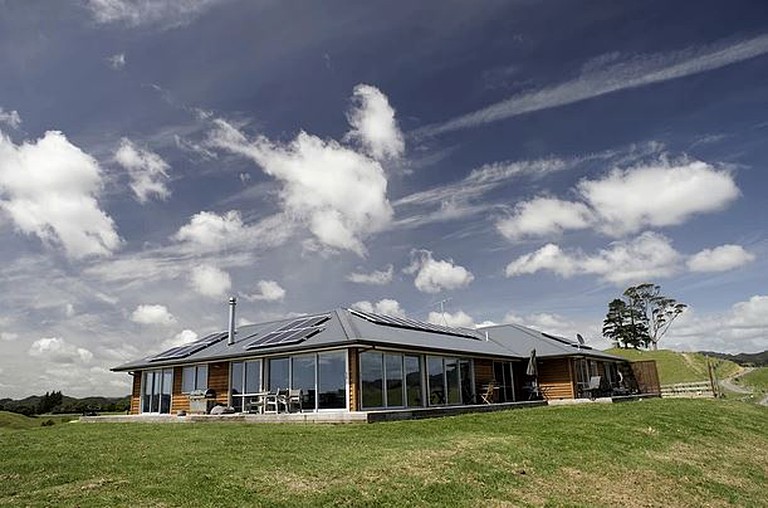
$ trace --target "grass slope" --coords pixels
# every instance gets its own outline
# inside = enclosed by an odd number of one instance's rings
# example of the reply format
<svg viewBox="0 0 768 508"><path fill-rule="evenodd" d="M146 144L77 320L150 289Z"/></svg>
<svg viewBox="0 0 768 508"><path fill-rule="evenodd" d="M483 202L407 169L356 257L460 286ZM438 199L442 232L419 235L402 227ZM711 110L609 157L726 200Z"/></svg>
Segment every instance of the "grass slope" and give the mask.
<svg viewBox="0 0 768 508"><path fill-rule="evenodd" d="M768 367L761 367L739 377L737 380L741 385L752 388L756 391L764 394L768 394Z"/></svg>
<svg viewBox="0 0 768 508"><path fill-rule="evenodd" d="M0 430L0 506L325 506L502 506L716 506L721 505L760 506L768 497L768 408L716 400L656 400L617 404L588 404L565 407L549 407L429 420L346 426L212 424L72 424L20 431Z"/></svg>
<svg viewBox="0 0 768 508"><path fill-rule="evenodd" d="M707 364L707 357L699 353L685 353L668 350L646 351L640 350L615 348L607 351L607 352L621 356L630 360L652 360L656 361L661 384L667 384L702 381L708 381ZM717 367L717 376L722 379L738 372L740 368L737 364L728 360L718 360L713 358L709 360Z"/></svg>
<svg viewBox="0 0 768 508"><path fill-rule="evenodd" d="M12 412L0 411L0 429L26 429L43 426L44 423L51 422L54 424L63 423L78 418L78 416L64 415L56 415L54 416L42 415L38 417L30 417Z"/></svg>

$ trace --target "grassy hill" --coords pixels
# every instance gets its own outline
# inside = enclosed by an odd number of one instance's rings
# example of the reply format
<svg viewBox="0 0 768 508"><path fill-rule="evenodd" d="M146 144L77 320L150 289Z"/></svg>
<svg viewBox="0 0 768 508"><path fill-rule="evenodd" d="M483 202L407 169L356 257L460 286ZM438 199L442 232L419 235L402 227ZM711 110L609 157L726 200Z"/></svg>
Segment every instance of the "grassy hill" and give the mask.
<svg viewBox="0 0 768 508"><path fill-rule="evenodd" d="M30 417L15 413L3 411L0 411L0 430L5 429L11 429L16 430L23 429L27 429L60 423L76 419L76 417L58 415L50 417L48 416Z"/></svg>
<svg viewBox="0 0 768 508"><path fill-rule="evenodd" d="M701 381L705 381L709 379L707 371L707 357L700 353L686 353L667 350L647 351L613 348L607 352L632 360L656 360L661 384L668 384ZM722 379L740 371L740 366L730 360L710 359L716 367L717 376Z"/></svg>
<svg viewBox="0 0 768 508"><path fill-rule="evenodd" d="M764 394L768 394L768 367L761 367L739 377L737 380L742 386L750 387L759 392Z"/></svg>
<svg viewBox="0 0 768 508"><path fill-rule="evenodd" d="M381 506L719 506L724 505L761 506L768 497L768 408L730 401L657 399L619 404L589 404L508 411L429 420L360 425L200 424L75 424L25 430L0 430L0 506Z"/></svg>

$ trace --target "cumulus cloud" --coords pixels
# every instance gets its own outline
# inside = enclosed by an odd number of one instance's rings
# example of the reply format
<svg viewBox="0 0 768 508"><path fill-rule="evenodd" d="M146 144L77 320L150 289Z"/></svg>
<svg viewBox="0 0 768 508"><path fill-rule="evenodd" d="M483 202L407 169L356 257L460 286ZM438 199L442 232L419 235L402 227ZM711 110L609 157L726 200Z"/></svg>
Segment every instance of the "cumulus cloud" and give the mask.
<svg viewBox="0 0 768 508"><path fill-rule="evenodd" d="M69 142L62 132L48 130L43 137L34 142L26 142L18 146L0 132L0 208L10 215L18 229L27 235L35 235L45 243L62 247L70 258L79 259L91 256L107 256L119 247L120 239L115 229L113 221L99 206L96 197L102 187L102 175L97 161Z"/></svg>
<svg viewBox="0 0 768 508"><path fill-rule="evenodd" d="M162 200L166 199L170 196L170 192L166 185L168 178L167 172L170 167L160 156L152 152L138 147L127 138L123 138L119 147L115 154L115 160L128 171L131 179L131 187L138 201L143 204L149 200L150 196L154 196Z"/></svg>
<svg viewBox="0 0 768 508"><path fill-rule="evenodd" d="M416 274L414 285L420 291L427 293L438 293L444 290L458 289L469 285L474 279L474 275L465 268L454 263L452 259L444 260L435 260L430 250L413 250L411 253L412 261L411 265L405 269L405 273Z"/></svg>
<svg viewBox="0 0 768 508"><path fill-rule="evenodd" d="M688 350L710 350L735 353L742 352L758 352L768 349L768 295L754 295L748 300L735 303L728 311L720 313L700 313L695 308L691 308L681 315L665 337L664 341L668 346Z"/></svg>
<svg viewBox="0 0 768 508"><path fill-rule="evenodd" d="M169 339L163 342L162 349L168 349L184 345L193 342L198 339L198 334L193 331L188 329L185 329L180 332Z"/></svg>
<svg viewBox="0 0 768 508"><path fill-rule="evenodd" d="M387 181L382 165L374 159L334 140L324 140L301 131L289 144L274 143L261 135L251 142L237 129L223 120L215 120L216 128L210 135L210 143L214 146L250 158L268 174L281 182L280 198L286 215L305 225L323 246L333 249L349 250L363 256L366 252L363 241L368 235L382 230L390 223L393 212L386 195Z"/></svg>
<svg viewBox="0 0 768 508"><path fill-rule="evenodd" d="M21 118L19 114L16 110L6 111L0 106L0 125L4 124L10 127L15 129L19 127L21 123Z"/></svg>
<svg viewBox="0 0 768 508"><path fill-rule="evenodd" d="M52 337L50 338L42 338L33 342L28 352L31 356L47 360L56 363L70 364L79 363L89 363L93 358L93 353L87 349L75 346L58 337Z"/></svg>
<svg viewBox="0 0 768 508"><path fill-rule="evenodd" d="M376 313L399 317L406 317L405 311L401 307L398 301L393 299L383 299L374 303L367 301L360 301L352 304L352 308L367 312Z"/></svg>
<svg viewBox="0 0 768 508"><path fill-rule="evenodd" d="M222 0L86 0L86 5L97 22L105 24L122 23L129 26L156 25L166 28L171 28L187 24L197 16Z"/></svg>
<svg viewBox="0 0 768 508"><path fill-rule="evenodd" d="M239 238L243 235L245 229L239 211L231 210L220 216L213 212L203 211L196 214L191 218L189 223L180 228L173 238L179 241L186 241L206 247L221 246Z"/></svg>
<svg viewBox="0 0 768 508"><path fill-rule="evenodd" d="M257 292L253 294L244 294L243 297L249 301L266 301L271 302L283 300L286 294L285 289L280 286L276 281L270 280L261 280L257 282Z"/></svg>
<svg viewBox="0 0 768 508"><path fill-rule="evenodd" d="M579 251L566 252L554 244L549 244L534 252L521 256L509 264L506 268L507 277L531 274L544 270L549 271L566 278L574 275L585 274L598 275L602 280L619 285L662 277L669 277L679 270L682 257L672 246L668 238L660 234L652 232L646 232L633 239L613 242L606 249L602 249L594 255L587 255Z"/></svg>
<svg viewBox="0 0 768 508"><path fill-rule="evenodd" d="M592 220L592 213L588 207L582 203L572 202L551 198L539 197L530 201L519 203L516 207L514 216L498 221L496 227L506 238L516 239L528 236L541 236L550 235L568 229L581 229L589 227Z"/></svg>
<svg viewBox="0 0 768 508"><path fill-rule="evenodd" d="M705 249L689 258L687 262L688 267L691 271L698 272L714 272L725 271L737 268L754 260L755 258L754 254L748 252L741 246L728 244L710 249Z"/></svg>
<svg viewBox="0 0 768 508"><path fill-rule="evenodd" d="M106 59L112 69L119 70L125 67L126 63L125 55L124 53L120 53L111 56Z"/></svg>
<svg viewBox="0 0 768 508"><path fill-rule="evenodd" d="M157 304L143 304L138 306L133 312L130 319L136 323L148 325L163 325L168 326L176 323L176 319L168 310L166 306Z"/></svg>
<svg viewBox="0 0 768 508"><path fill-rule="evenodd" d="M722 210L740 195L731 173L700 161L686 161L675 163L663 158L656 163L642 165L627 169L615 169L600 179L580 181L576 191L582 201L566 201L553 198L537 198L517 204L513 215L497 222L497 228L506 238L515 239L526 237L551 235L567 230L592 228L610 236L619 237L637 232L649 227L662 227L682 224L695 215Z"/></svg>
<svg viewBox="0 0 768 508"><path fill-rule="evenodd" d="M220 297L225 295L231 288L231 280L228 273L212 265L200 265L193 268L190 279L191 287L199 294L210 297Z"/></svg>
<svg viewBox="0 0 768 508"><path fill-rule="evenodd" d="M439 325L452 327L475 328L475 322L473 318L462 310L459 310L454 313L446 312L430 312L428 316L428 322Z"/></svg>
<svg viewBox="0 0 768 508"><path fill-rule="evenodd" d="M359 141L367 153L377 160L399 157L403 154L405 147L404 139L395 119L395 111L390 105L387 97L376 87L364 84L359 84L353 90L353 106L347 114L348 120L352 128L347 138Z"/></svg>
<svg viewBox="0 0 768 508"><path fill-rule="evenodd" d="M387 266L386 270L375 270L370 273L366 273L354 272L347 275L347 280L356 283L374 285L387 285L392 281L393 277L394 268L392 264Z"/></svg>

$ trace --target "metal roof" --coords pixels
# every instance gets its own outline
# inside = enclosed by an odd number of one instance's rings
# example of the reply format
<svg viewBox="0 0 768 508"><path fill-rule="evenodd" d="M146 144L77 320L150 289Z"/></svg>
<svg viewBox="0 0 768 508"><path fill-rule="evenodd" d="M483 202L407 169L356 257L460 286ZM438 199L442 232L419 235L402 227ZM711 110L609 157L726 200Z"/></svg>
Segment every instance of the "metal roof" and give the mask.
<svg viewBox="0 0 768 508"><path fill-rule="evenodd" d="M261 347L256 350L247 348L254 338L274 331L295 319L291 318L263 323L243 326L237 329L234 344L229 345L226 340L222 340L182 358L159 360L157 354L114 367L112 371L127 371L178 365L247 358L284 353L297 353L303 351L358 344L376 347L419 350L476 356L488 356L512 359L523 359L528 357L531 349L535 348L539 357L580 355L622 360L621 358L582 346L580 350L564 339L553 338L535 330L516 325L505 325L493 326L474 331L463 329L458 330L463 336L391 326L374 323L347 309L340 308L329 312L314 314L309 316L327 315L331 318L321 324L321 330L299 343Z"/></svg>

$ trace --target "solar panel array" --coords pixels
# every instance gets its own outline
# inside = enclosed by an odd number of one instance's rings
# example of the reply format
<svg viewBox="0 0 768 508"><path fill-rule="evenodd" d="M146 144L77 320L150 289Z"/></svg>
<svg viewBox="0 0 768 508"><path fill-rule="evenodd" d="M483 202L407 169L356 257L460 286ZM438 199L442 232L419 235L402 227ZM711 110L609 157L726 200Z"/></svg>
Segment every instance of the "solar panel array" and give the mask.
<svg viewBox="0 0 768 508"><path fill-rule="evenodd" d="M172 348L153 357L150 361L156 361L185 358L224 339L228 335L227 332L217 332L192 343Z"/></svg>
<svg viewBox="0 0 768 508"><path fill-rule="evenodd" d="M350 312L370 322L383 325L442 334L475 339L479 339L479 336L474 332L470 330L455 328L418 321L413 319L388 315L367 312L354 309L349 309Z"/></svg>
<svg viewBox="0 0 768 508"><path fill-rule="evenodd" d="M292 344L304 341L324 329L321 325L331 318L329 315L321 315L296 319L283 325L276 329L259 337L245 346L247 350L264 347Z"/></svg>

